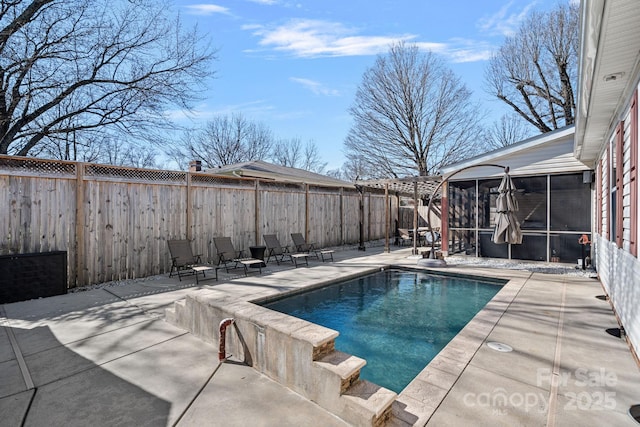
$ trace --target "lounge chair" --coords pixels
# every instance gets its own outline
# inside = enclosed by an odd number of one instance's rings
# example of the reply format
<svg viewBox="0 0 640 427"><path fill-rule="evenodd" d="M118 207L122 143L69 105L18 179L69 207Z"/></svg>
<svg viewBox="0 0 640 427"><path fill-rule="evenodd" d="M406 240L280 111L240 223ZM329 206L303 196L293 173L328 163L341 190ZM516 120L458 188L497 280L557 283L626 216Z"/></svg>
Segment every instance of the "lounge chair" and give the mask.
<svg viewBox="0 0 640 427"><path fill-rule="evenodd" d="M412 244L413 240L413 239L408 229L404 228L398 228L398 241L401 246L404 246L405 243L408 242Z"/></svg>
<svg viewBox="0 0 640 427"><path fill-rule="evenodd" d="M333 262L333 255L334 251L326 249L317 249L313 243L307 243L306 240L301 233L291 233L291 236L297 251L309 253L313 252L316 259L321 257L323 262L325 261L325 256Z"/></svg>
<svg viewBox="0 0 640 427"><path fill-rule="evenodd" d="M222 264L228 273L230 269L243 268L246 276L248 273L247 267L259 267L259 274L263 265L263 261L245 256L243 250L237 251L234 247L230 237L216 237L212 239L218 255L218 265ZM229 265L233 263L232 267Z"/></svg>
<svg viewBox="0 0 640 427"><path fill-rule="evenodd" d="M192 251L190 242L187 240L169 240L167 241L172 262L170 273L170 277L176 272L181 282L182 276L189 275L196 275L196 283L199 284L198 274L202 273L203 277L206 277L205 272L214 269L210 266L201 263L201 254L194 255ZM215 270L215 279L218 280L217 268Z"/></svg>
<svg viewBox="0 0 640 427"><path fill-rule="evenodd" d="M308 266L308 253L291 253L288 247L283 247L274 233L270 235L263 235L263 238L267 247L267 256L266 263L270 260L273 255L278 265L286 259L287 257L297 268L299 260L304 260L306 265Z"/></svg>

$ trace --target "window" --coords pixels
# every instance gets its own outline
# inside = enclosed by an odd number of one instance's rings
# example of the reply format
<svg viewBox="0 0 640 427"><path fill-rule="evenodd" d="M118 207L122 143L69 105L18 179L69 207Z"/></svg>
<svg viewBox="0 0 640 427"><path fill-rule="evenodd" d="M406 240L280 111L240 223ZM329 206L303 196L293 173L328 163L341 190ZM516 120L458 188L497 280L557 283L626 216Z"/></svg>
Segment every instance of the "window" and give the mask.
<svg viewBox="0 0 640 427"><path fill-rule="evenodd" d="M631 105L631 114L630 159L630 251L633 256L638 256L637 244L638 236L638 160L638 93L636 90Z"/></svg>
<svg viewBox="0 0 640 427"><path fill-rule="evenodd" d="M615 146L614 171L612 183L615 188L612 188L612 199L615 198L612 202L612 241L615 241L619 248L623 248L623 177L624 173L623 162L624 158L623 154L624 144L624 123L622 120L618 125L614 142Z"/></svg>

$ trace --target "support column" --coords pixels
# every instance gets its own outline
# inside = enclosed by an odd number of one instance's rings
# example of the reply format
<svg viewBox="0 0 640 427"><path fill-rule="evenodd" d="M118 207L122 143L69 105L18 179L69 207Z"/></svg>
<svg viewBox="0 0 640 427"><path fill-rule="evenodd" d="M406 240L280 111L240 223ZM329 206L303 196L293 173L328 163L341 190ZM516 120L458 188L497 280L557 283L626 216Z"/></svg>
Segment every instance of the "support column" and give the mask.
<svg viewBox="0 0 640 427"><path fill-rule="evenodd" d="M389 185L387 182L385 185L385 252L388 253L390 252L389 241L390 217L389 194Z"/></svg>
<svg viewBox="0 0 640 427"><path fill-rule="evenodd" d="M441 249L444 256L448 255L449 242L449 238L448 234L449 230L448 224L449 220L449 212L448 189L448 181L445 181L442 186L441 209Z"/></svg>
<svg viewBox="0 0 640 427"><path fill-rule="evenodd" d="M417 247L417 243L419 239L418 230L418 185L417 181L414 181L414 207L413 230L413 247L412 254L416 255L418 252Z"/></svg>

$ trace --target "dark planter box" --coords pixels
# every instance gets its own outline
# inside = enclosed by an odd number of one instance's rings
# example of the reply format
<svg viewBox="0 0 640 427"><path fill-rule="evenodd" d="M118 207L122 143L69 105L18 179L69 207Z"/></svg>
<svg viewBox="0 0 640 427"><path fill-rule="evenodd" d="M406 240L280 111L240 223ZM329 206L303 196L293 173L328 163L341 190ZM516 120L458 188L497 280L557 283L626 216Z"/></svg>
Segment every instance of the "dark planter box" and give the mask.
<svg viewBox="0 0 640 427"><path fill-rule="evenodd" d="M62 251L38 253L4 255L0 256L0 303L8 303L63 294L67 294L67 251Z"/></svg>

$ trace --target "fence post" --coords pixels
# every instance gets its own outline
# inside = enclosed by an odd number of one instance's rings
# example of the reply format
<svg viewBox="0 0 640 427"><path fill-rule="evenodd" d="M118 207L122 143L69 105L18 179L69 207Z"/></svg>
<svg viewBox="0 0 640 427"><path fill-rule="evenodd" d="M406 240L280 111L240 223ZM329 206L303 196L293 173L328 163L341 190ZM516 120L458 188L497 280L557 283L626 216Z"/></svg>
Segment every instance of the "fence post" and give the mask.
<svg viewBox="0 0 640 427"><path fill-rule="evenodd" d="M191 241L192 235L192 229L191 231L192 223L192 184L191 186L192 180L192 176L189 170L186 175L186 239Z"/></svg>
<svg viewBox="0 0 640 427"><path fill-rule="evenodd" d="M343 245L345 244L344 229L344 188L340 186L340 202L339 206L340 212L340 244Z"/></svg>
<svg viewBox="0 0 640 427"><path fill-rule="evenodd" d="M81 162L76 162L76 188L75 213L76 217L75 226L75 265L76 273L74 283L74 287L82 286L86 285L85 262L85 242L84 238L85 218L84 196L85 192L84 175L85 164Z"/></svg>
<svg viewBox="0 0 640 427"><path fill-rule="evenodd" d="M259 195L260 189L260 182L257 178L255 181L254 193L255 193L254 197L255 211L255 244L256 246L260 245L260 222L261 212L260 193Z"/></svg>
<svg viewBox="0 0 640 427"><path fill-rule="evenodd" d="M309 238L309 221L310 211L309 190L309 184L305 184L305 231L304 229L305 234L305 238L308 242ZM321 240L324 242L324 236Z"/></svg>

